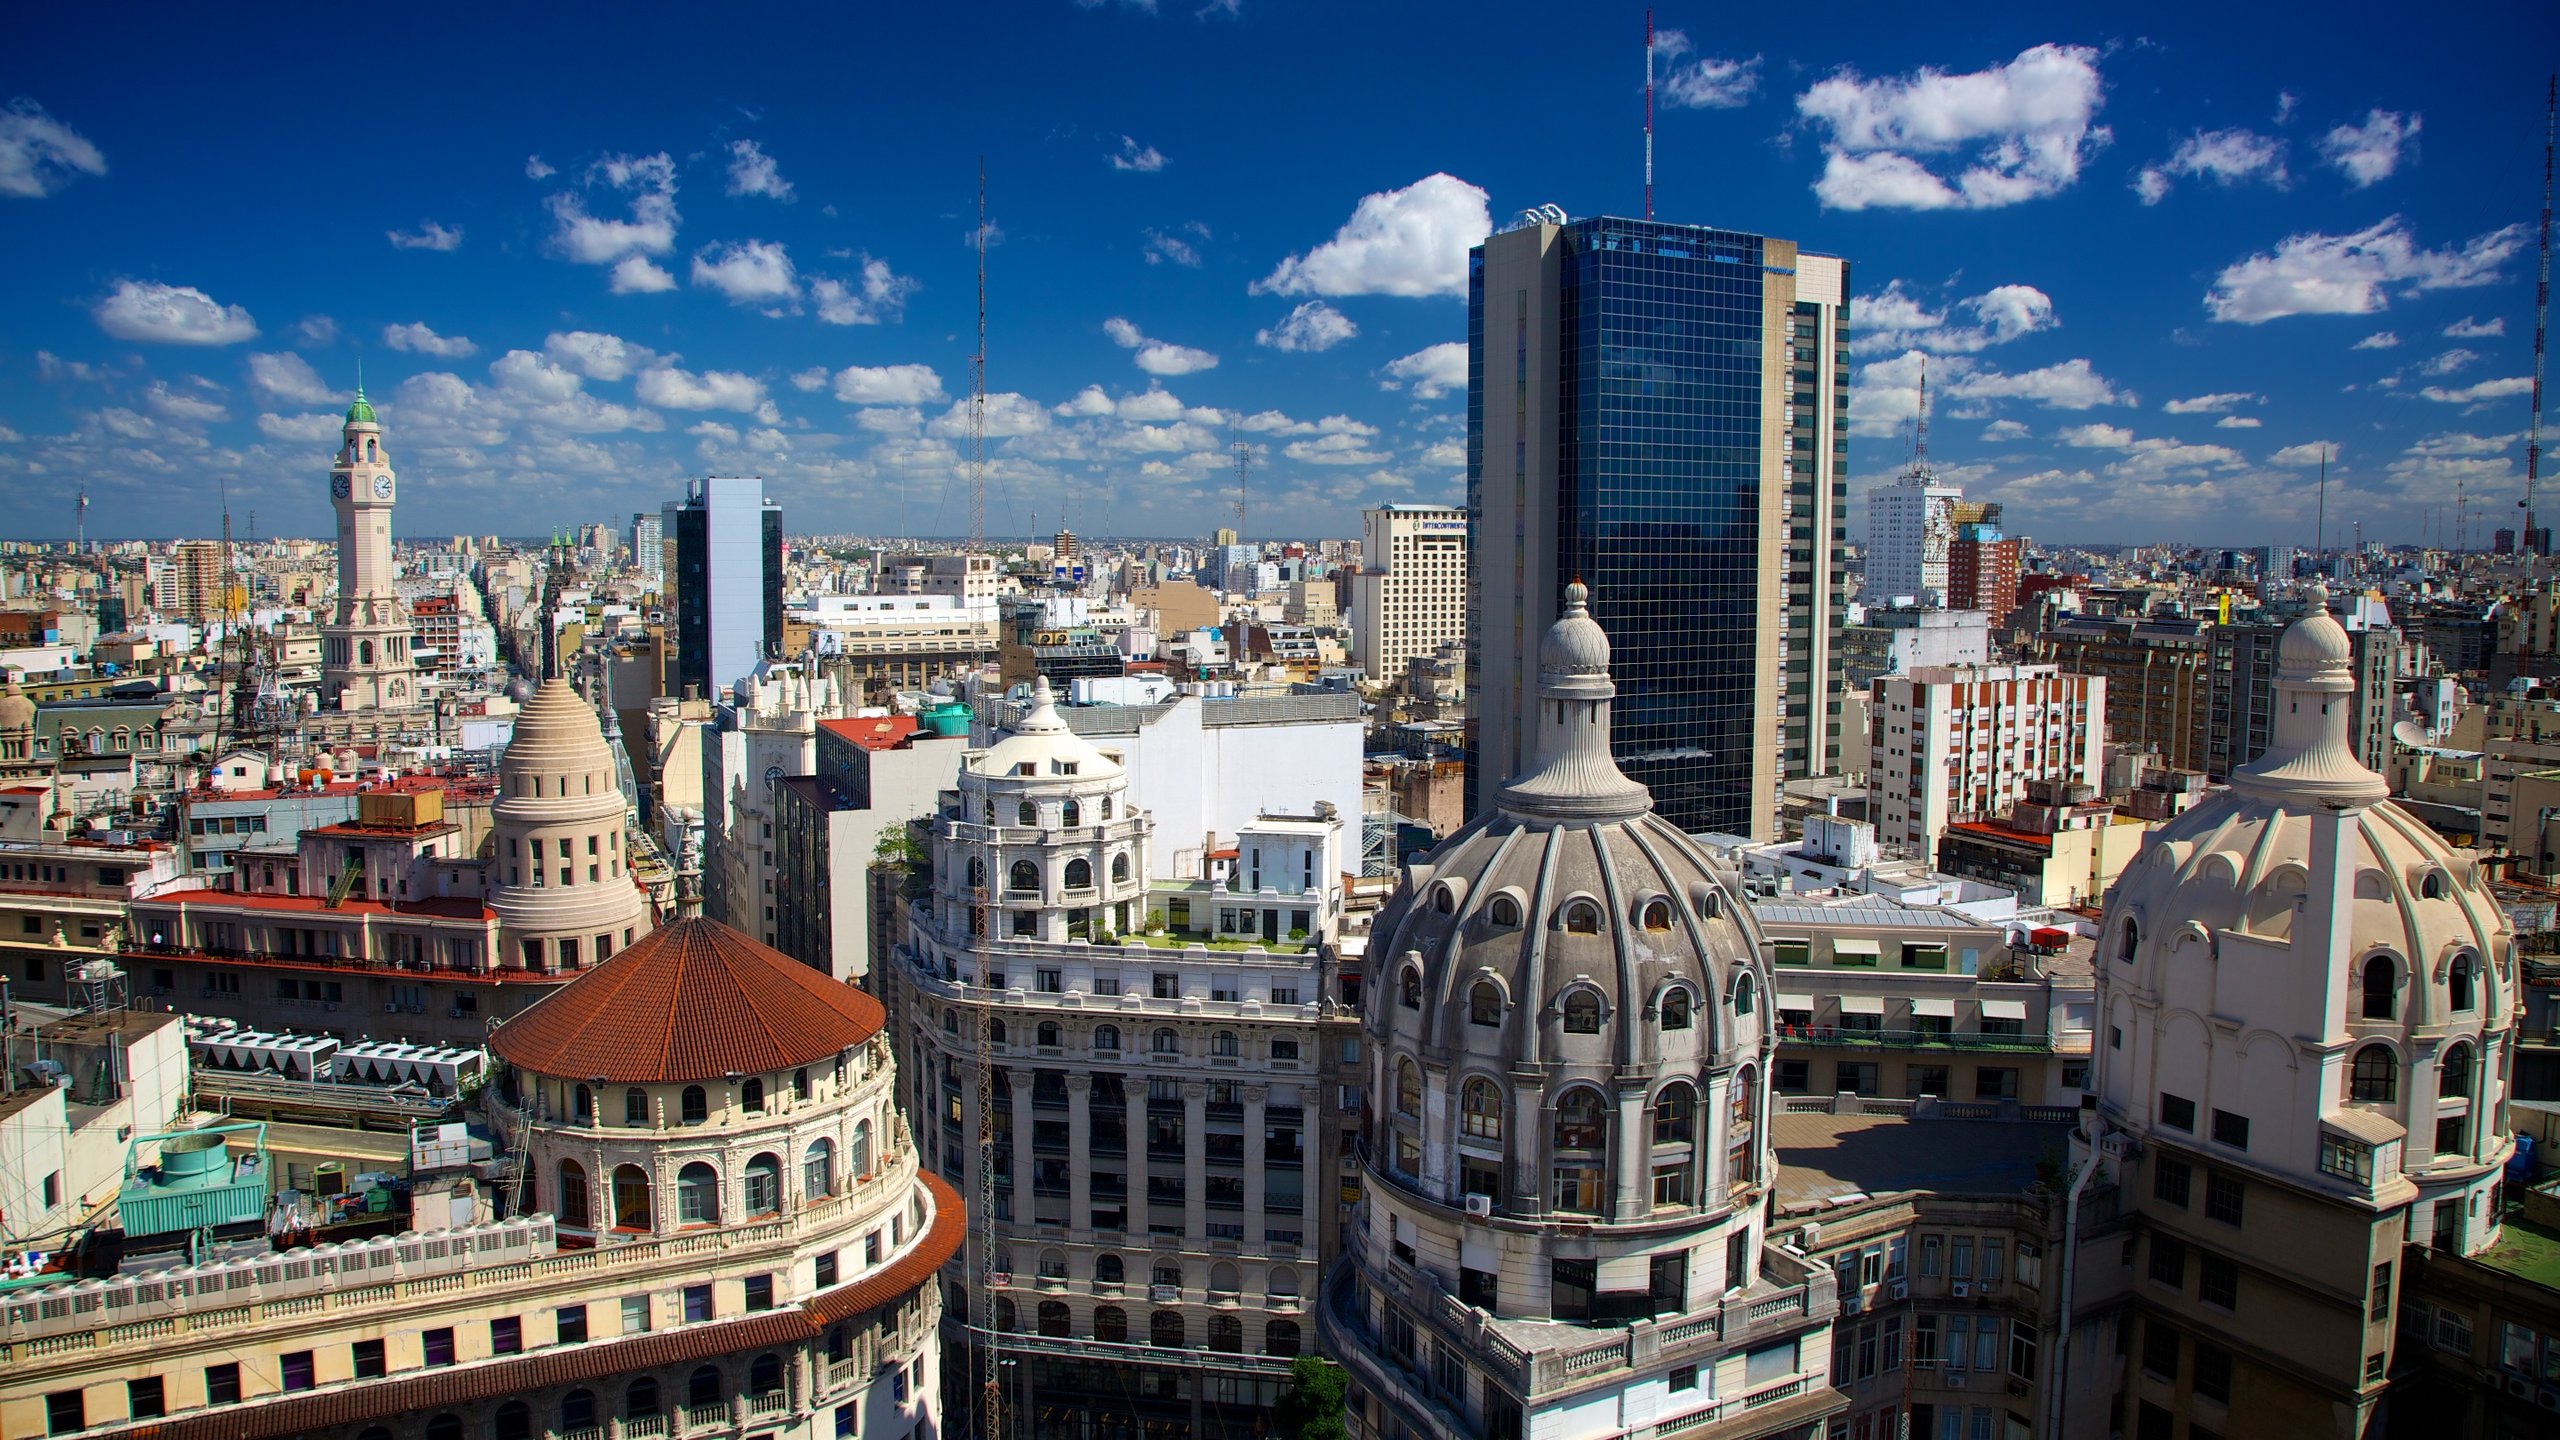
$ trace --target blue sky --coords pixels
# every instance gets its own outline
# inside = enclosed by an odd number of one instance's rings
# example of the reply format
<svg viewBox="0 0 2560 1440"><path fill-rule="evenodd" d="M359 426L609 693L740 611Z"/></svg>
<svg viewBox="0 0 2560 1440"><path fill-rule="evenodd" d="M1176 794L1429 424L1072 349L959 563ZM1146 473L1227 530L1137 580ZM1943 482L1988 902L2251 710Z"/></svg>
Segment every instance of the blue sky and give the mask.
<svg viewBox="0 0 2560 1440"><path fill-rule="evenodd" d="M212 533L223 485L260 534L325 533L327 455L360 358L402 469L401 533L523 533L650 508L696 473L765 474L795 531L962 532L977 162L990 184L991 529L1186 536L1229 520L1235 443L1258 446L1249 532L1351 535L1363 504L1462 497L1464 249L1528 205L1631 214L1640 207L1642 6L1023 2L1011 5L310 8L155 7L145 52L130 8L23 9L0 65L0 536L64 536L84 476L94 536ZM1939 6L1759 16L1661 6L1656 213L1789 237L1853 261L1858 340L1852 496L1901 468L1916 378L1927 356L1939 468L2007 508L2013 530L2060 541L2308 542L2317 447L2332 444L2331 536L2431 537L2464 486L2478 542L2511 516L2522 478L2544 74L2560 44L2549 6L2333 7L2315 25L2265 7L2163 7L2142 21L2021 6L1984 19Z"/></svg>

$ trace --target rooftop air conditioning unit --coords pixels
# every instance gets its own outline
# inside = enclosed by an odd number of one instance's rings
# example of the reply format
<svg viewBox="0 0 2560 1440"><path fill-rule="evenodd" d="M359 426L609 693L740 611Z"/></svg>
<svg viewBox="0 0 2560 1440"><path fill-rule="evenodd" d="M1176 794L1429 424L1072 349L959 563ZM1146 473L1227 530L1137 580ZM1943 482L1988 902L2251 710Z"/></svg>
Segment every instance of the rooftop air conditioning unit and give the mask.
<svg viewBox="0 0 2560 1440"><path fill-rule="evenodd" d="M1948 1371L1945 1376L1945 1384L1951 1388L1967 1388L1969 1377L1966 1372L1958 1371Z"/></svg>
<svg viewBox="0 0 2560 1440"><path fill-rule="evenodd" d="M1908 1284L1906 1280L1897 1279L1891 1282L1888 1293L1891 1300L1899 1302L1907 1299L1908 1291Z"/></svg>
<svg viewBox="0 0 2560 1440"><path fill-rule="evenodd" d="M1490 1196L1469 1193L1464 1198L1465 1212L1469 1217L1479 1219L1489 1218L1492 1206Z"/></svg>
<svg viewBox="0 0 2560 1440"><path fill-rule="evenodd" d="M1972 1293L1972 1286L1969 1282L1957 1281L1952 1283L1952 1293L1955 1298L1961 1299L1970 1297Z"/></svg>

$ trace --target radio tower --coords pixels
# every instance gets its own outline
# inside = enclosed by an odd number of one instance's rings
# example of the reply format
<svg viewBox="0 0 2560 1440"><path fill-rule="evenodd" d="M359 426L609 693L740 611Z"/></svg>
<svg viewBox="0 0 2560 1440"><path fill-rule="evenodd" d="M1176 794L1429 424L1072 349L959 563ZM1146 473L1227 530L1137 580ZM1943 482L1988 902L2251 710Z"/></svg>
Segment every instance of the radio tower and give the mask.
<svg viewBox="0 0 2560 1440"><path fill-rule="evenodd" d="M2538 473L2550 293L2554 131L2555 117L2560 115L2560 75L2547 80L2545 170L2540 224L2532 385L2525 490L2520 505L2525 513L2520 551L2529 557L2542 549L2534 511Z"/></svg>
<svg viewBox="0 0 2560 1440"><path fill-rule="evenodd" d="M1246 521L1247 503L1247 482L1254 448L1247 442L1237 442L1232 447L1236 456L1236 469L1238 488L1234 507L1238 542L1243 542Z"/></svg>
<svg viewBox="0 0 2560 1440"><path fill-rule="evenodd" d="M81 482L77 497L75 509L75 555L85 553L85 514L90 505L85 478Z"/></svg>
<svg viewBox="0 0 2560 1440"><path fill-rule="evenodd" d="M986 398L985 375L986 345L986 197L984 160L982 156L979 170L978 225L975 237L977 256L977 348L970 358L972 378L970 409L971 479L971 523L968 553L975 555L984 549L986 489Z"/></svg>
<svg viewBox="0 0 2560 1440"><path fill-rule="evenodd" d="M1644 185L1644 218L1650 222L1654 217L1653 194L1653 149L1655 33L1652 9L1646 11L1645 69Z"/></svg>

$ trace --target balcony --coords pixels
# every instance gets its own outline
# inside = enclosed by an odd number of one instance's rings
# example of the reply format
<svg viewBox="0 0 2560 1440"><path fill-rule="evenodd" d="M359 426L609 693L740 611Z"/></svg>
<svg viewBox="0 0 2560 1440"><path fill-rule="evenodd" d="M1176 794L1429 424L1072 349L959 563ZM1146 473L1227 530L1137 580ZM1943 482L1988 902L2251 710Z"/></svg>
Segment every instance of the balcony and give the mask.
<svg viewBox="0 0 2560 1440"><path fill-rule="evenodd" d="M1781 1048L1792 1045L1825 1048L1906 1049L2048 1054L2055 1048L2048 1035L1924 1031L1913 1029L1867 1029L1789 1024L1778 1027L1777 1041Z"/></svg>

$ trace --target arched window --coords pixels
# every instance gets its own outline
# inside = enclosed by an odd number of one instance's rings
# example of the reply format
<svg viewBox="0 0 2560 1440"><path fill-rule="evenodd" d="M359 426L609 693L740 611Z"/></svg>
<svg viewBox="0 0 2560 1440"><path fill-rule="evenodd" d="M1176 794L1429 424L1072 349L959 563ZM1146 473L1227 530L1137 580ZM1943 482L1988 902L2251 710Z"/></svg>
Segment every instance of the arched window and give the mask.
<svg viewBox="0 0 2560 1440"><path fill-rule="evenodd" d="M1243 1349L1243 1330L1240 1318L1229 1314L1212 1314L1209 1323L1209 1348L1213 1351L1227 1353L1241 1353Z"/></svg>
<svg viewBox="0 0 2560 1440"><path fill-rule="evenodd" d="M1105 1024L1096 1027L1093 1038L1093 1048L1098 1051L1118 1051L1121 1046L1121 1036L1117 1026Z"/></svg>
<svg viewBox="0 0 2560 1440"><path fill-rule="evenodd" d="M1560 1212L1595 1214L1604 1212L1609 1202L1605 1160L1600 1153L1606 1146L1606 1109L1598 1091L1579 1087L1559 1097L1552 1127L1551 1207Z"/></svg>
<svg viewBox="0 0 2560 1440"><path fill-rule="evenodd" d="M1597 991L1586 986L1578 988L1568 993L1563 1002L1563 1029L1569 1033L1598 1033L1601 1027L1601 1002Z"/></svg>
<svg viewBox="0 0 2560 1440"><path fill-rule="evenodd" d="M1015 892L1037 892L1039 888L1037 867L1030 860L1018 860L1010 866L1008 889Z"/></svg>
<svg viewBox="0 0 2560 1440"><path fill-rule="evenodd" d="M559 1164L559 1181L555 1210L558 1220L564 1225L584 1227L590 1224L588 1191L585 1170L575 1159L563 1159Z"/></svg>
<svg viewBox="0 0 2560 1440"><path fill-rule="evenodd" d="M1117 1285L1124 1282L1125 1274L1124 1262L1119 1255L1106 1253L1097 1257L1095 1265L1095 1283Z"/></svg>
<svg viewBox="0 0 2560 1440"><path fill-rule="evenodd" d="M1737 1016L1747 1016L1753 1012L1755 998L1753 975L1747 970L1737 970L1731 989L1731 1000L1732 1008Z"/></svg>
<svg viewBox="0 0 2560 1440"><path fill-rule="evenodd" d="M692 1085L686 1087L682 1093L680 1111L683 1122L689 1124L704 1123L707 1119L707 1094L702 1086Z"/></svg>
<svg viewBox="0 0 2560 1440"><path fill-rule="evenodd" d="M1489 980L1479 980L1472 987L1470 993L1470 1022L1479 1026L1498 1027L1502 1022L1503 1003L1500 989Z"/></svg>
<svg viewBox="0 0 2560 1440"><path fill-rule="evenodd" d="M983 856L973 854L969 857L966 871L968 888L974 891L983 888L986 882L985 862Z"/></svg>
<svg viewBox="0 0 2560 1440"><path fill-rule="evenodd" d="M1061 823L1063 828L1073 829L1081 826L1081 807L1075 799L1068 799L1061 804Z"/></svg>
<svg viewBox="0 0 2560 1440"><path fill-rule="evenodd" d="M1598 934L1600 927L1600 913L1597 906L1587 901L1576 901L1566 907L1563 917L1563 926L1569 933Z"/></svg>
<svg viewBox="0 0 2560 1440"><path fill-rule="evenodd" d="M2389 1047L2376 1044L2362 1047L2355 1053L2352 1065L2350 1098L2354 1101L2368 1103L2390 1103L2396 1101L2398 1061Z"/></svg>
<svg viewBox="0 0 2560 1440"><path fill-rule="evenodd" d="M752 1218L780 1214L782 1203L779 1158L770 1152L756 1154L749 1162L744 1173L745 1213Z"/></svg>
<svg viewBox="0 0 2560 1440"><path fill-rule="evenodd" d="M1159 1028L1153 1034L1151 1043L1153 1054L1179 1054L1179 1037L1174 1030L1167 1028Z"/></svg>
<svg viewBox="0 0 2560 1440"><path fill-rule="evenodd" d="M1182 1269L1178 1263L1158 1263L1151 1268L1151 1284L1179 1288L1183 1282Z"/></svg>
<svg viewBox="0 0 2560 1440"><path fill-rule="evenodd" d="M2361 1017L2368 1019L2391 1019L2395 1013L2395 994L2396 968L2390 956L2377 954L2366 961L2361 973Z"/></svg>
<svg viewBox="0 0 2560 1440"><path fill-rule="evenodd" d="M1268 1293L1274 1298L1282 1300L1294 1300L1299 1294L1298 1272L1290 1265L1272 1266L1267 1278Z"/></svg>
<svg viewBox="0 0 2560 1440"><path fill-rule="evenodd" d="M1093 884L1090 862L1082 858L1074 858L1067 863L1064 870L1064 887L1070 889L1087 889Z"/></svg>
<svg viewBox="0 0 2560 1440"><path fill-rule="evenodd" d="M1112 819L1114 814L1114 808L1112 798L1106 795L1099 799L1099 819L1106 822Z"/></svg>
<svg viewBox="0 0 2560 1440"><path fill-rule="evenodd" d="M1239 1041L1237 1035L1231 1031L1221 1030L1213 1033L1210 1044L1210 1052L1213 1057L1236 1058L1239 1053Z"/></svg>
<svg viewBox="0 0 2560 1440"><path fill-rule="evenodd" d="M561 1430L574 1430L593 1428L597 1423L597 1404L594 1392L584 1387L568 1392L561 1400Z"/></svg>
<svg viewBox="0 0 2560 1440"><path fill-rule="evenodd" d="M364 666L371 666L374 662L374 649L373 642L369 640L359 641L359 663Z"/></svg>
<svg viewBox="0 0 2560 1440"><path fill-rule="evenodd" d="M1456 901L1453 889L1445 884L1434 888L1432 895L1432 906L1435 911L1442 914L1450 914L1454 912Z"/></svg>
<svg viewBox="0 0 2560 1440"><path fill-rule="evenodd" d="M1756 1182L1758 1152L1756 1129L1758 1106L1758 1082L1756 1070L1746 1065L1736 1072L1732 1085L1729 1109L1727 1174L1731 1184L1744 1185Z"/></svg>
<svg viewBox="0 0 2560 1440"><path fill-rule="evenodd" d="M720 1372L716 1366L707 1364L699 1367L692 1373L688 1386L687 1405L695 1407L718 1405L723 1401L723 1386Z"/></svg>
<svg viewBox="0 0 2560 1440"><path fill-rule="evenodd" d="M1111 879L1116 884L1126 884L1130 877L1130 865L1128 856L1124 853L1116 855L1112 858Z"/></svg>
<svg viewBox="0 0 2560 1440"><path fill-rule="evenodd" d="M2475 970L2473 958L2468 952L2455 955L2448 969L2448 1005L2452 1012L2469 1012L2475 1008Z"/></svg>
<svg viewBox="0 0 2560 1440"><path fill-rule="evenodd" d="M1514 928L1520 924L1521 909L1518 901L1510 895L1496 895L1488 905L1487 914L1490 923L1497 927Z"/></svg>
<svg viewBox="0 0 2560 1440"><path fill-rule="evenodd" d="M1683 987L1675 985L1665 992L1661 1005L1661 1028L1665 1030L1686 1030L1692 1027L1692 1011L1690 993Z"/></svg>
<svg viewBox="0 0 2560 1440"><path fill-rule="evenodd" d="M2123 963L2132 963L2135 959L2138 946L2138 925L2135 919L2128 915L2124 921L2120 934L2117 958Z"/></svg>
<svg viewBox="0 0 2560 1440"><path fill-rule="evenodd" d="M1419 1118L1422 1088L1419 1070L1410 1059L1400 1059L1397 1063L1395 1086L1396 1114L1411 1118Z"/></svg>
<svg viewBox="0 0 2560 1440"><path fill-rule="evenodd" d="M1565 1150L1600 1149L1605 1142L1605 1105L1598 1091L1585 1087L1571 1089L1558 1099L1553 1130L1553 1147Z"/></svg>
<svg viewBox="0 0 2560 1440"><path fill-rule="evenodd" d="M1017 816L1018 824L1023 827L1036 828L1038 824L1038 815L1036 806L1031 801L1022 801L1018 806Z"/></svg>
<svg viewBox="0 0 2560 1440"><path fill-rule="evenodd" d="M830 1195L834 1192L834 1153L832 1141L823 1136L811 1141L804 1154L803 1177L803 1200L807 1200Z"/></svg>
<svg viewBox="0 0 2560 1440"><path fill-rule="evenodd" d="M748 1113L761 1113L764 1109L764 1085L760 1078L750 1077L743 1081L740 1092L740 1100L741 1108Z"/></svg>
<svg viewBox="0 0 2560 1440"><path fill-rule="evenodd" d="M1213 1263L1208 1284L1209 1291L1214 1295L1229 1295L1241 1293L1240 1272L1232 1262L1220 1261Z"/></svg>
<svg viewBox="0 0 2560 1440"><path fill-rule="evenodd" d="M1643 905L1640 914L1640 924L1646 931L1669 931L1672 923L1672 912L1668 901L1660 898L1654 898Z"/></svg>
<svg viewBox="0 0 2560 1440"><path fill-rule="evenodd" d="M1664 1087L1654 1101L1652 1117L1652 1142L1656 1145L1684 1145L1694 1143L1696 1098L1694 1088L1685 1082L1675 1082Z"/></svg>
<svg viewBox="0 0 2560 1440"><path fill-rule="evenodd" d="M593 1124L595 1119L594 1098L588 1085L580 1083L575 1086L573 1094L573 1114L576 1124Z"/></svg>
<svg viewBox="0 0 2560 1440"><path fill-rule="evenodd" d="M1421 1006L1422 989L1421 972L1417 966L1405 966L1399 976L1400 1003L1404 1008L1418 1010Z"/></svg>
<svg viewBox="0 0 2560 1440"><path fill-rule="evenodd" d="M1500 1090L1488 1079L1478 1077L1467 1080L1461 1091L1461 1130L1465 1137L1499 1142L1503 1132L1503 1108Z"/></svg>
<svg viewBox="0 0 2560 1440"><path fill-rule="evenodd" d="M2473 1051L2467 1043L2458 1043L2448 1047L2439 1060L2438 1071L2439 1080L2438 1093L2440 1098L2467 1098L2470 1092L2473 1063Z"/></svg>
<svg viewBox="0 0 2560 1440"><path fill-rule="evenodd" d="M998 1297L995 1303L995 1318L996 1328L1002 1333L1012 1333L1018 1330L1018 1311L1014 1301L1006 1297Z"/></svg>
<svg viewBox="0 0 2560 1440"><path fill-rule="evenodd" d="M1071 1318L1069 1308L1065 1303L1057 1301L1044 1301L1039 1304L1036 1322L1038 1334L1046 1337L1061 1338L1069 1336L1071 1332Z"/></svg>
<svg viewBox="0 0 2560 1440"><path fill-rule="evenodd" d="M749 1393L760 1395L775 1393L783 1388L783 1367L779 1356L771 1351L757 1355L751 1365L748 1386Z"/></svg>
<svg viewBox="0 0 2560 1440"><path fill-rule="evenodd" d="M806 1101L812 1097L813 1092L810 1073L807 1067L800 1067L794 1071L792 1090L795 1100Z"/></svg>
<svg viewBox="0 0 2560 1440"><path fill-rule="evenodd" d="M1708 888L1700 901L1700 911L1705 919L1712 921L1720 918L1723 910L1723 897L1720 889Z"/></svg>
<svg viewBox="0 0 2560 1440"><path fill-rule="evenodd" d="M1057 1023L1044 1021L1038 1024L1035 1033L1035 1044L1044 1047L1060 1047L1062 1043L1062 1029Z"/></svg>
<svg viewBox="0 0 2560 1440"><path fill-rule="evenodd" d="M707 1163L695 1162L684 1166L678 1174L678 1224L713 1224L719 1221L719 1184L717 1173Z"/></svg>
<svg viewBox="0 0 2560 1440"><path fill-rule="evenodd" d="M645 1171L635 1165L623 1164L613 1172L613 1222L616 1229L647 1230L653 1228L653 1221L649 1180Z"/></svg>
<svg viewBox="0 0 2560 1440"><path fill-rule="evenodd" d="M645 1128L650 1120L647 1092L639 1087L632 1087L626 1090L624 1105L625 1125Z"/></svg>
<svg viewBox="0 0 2560 1440"><path fill-rule="evenodd" d="M492 1425L493 1440L531 1440L532 1423L529 1406L521 1400L508 1400L499 1406L493 1416Z"/></svg>
<svg viewBox="0 0 2560 1440"><path fill-rule="evenodd" d="M1275 1319L1267 1322L1265 1334L1265 1352L1276 1357L1293 1357L1301 1353L1301 1331L1297 1322L1286 1319Z"/></svg>
<svg viewBox="0 0 2560 1440"><path fill-rule="evenodd" d="M1186 1337L1184 1317L1181 1312L1174 1310L1156 1310L1151 1316L1150 1343L1157 1348L1181 1349L1184 1345Z"/></svg>
<svg viewBox="0 0 2560 1440"><path fill-rule="evenodd" d="M989 1037L992 1043L1003 1044L1008 1043L1008 1031L1004 1020L991 1018L987 1021Z"/></svg>
<svg viewBox="0 0 2560 1440"><path fill-rule="evenodd" d="M2430 870L2421 878L2420 887L2421 899L2437 899L2444 898L2448 892L2447 882L2443 871Z"/></svg>
<svg viewBox="0 0 2560 1440"><path fill-rule="evenodd" d="M626 1388L624 1410L625 1417L637 1419L656 1417L660 1412L659 1388L653 1378L644 1376L631 1381Z"/></svg>
<svg viewBox="0 0 2560 1440"><path fill-rule="evenodd" d="M1099 1341L1114 1343L1126 1343L1128 1338L1128 1325L1126 1313L1120 1306L1104 1305L1096 1308L1094 1316L1094 1338Z"/></svg>
<svg viewBox="0 0 2560 1440"><path fill-rule="evenodd" d="M873 1128L868 1118L856 1122L853 1128L849 1160L852 1174L856 1180L867 1179L872 1172Z"/></svg>

